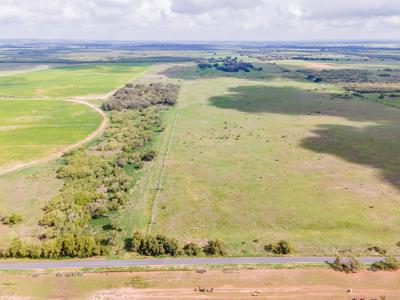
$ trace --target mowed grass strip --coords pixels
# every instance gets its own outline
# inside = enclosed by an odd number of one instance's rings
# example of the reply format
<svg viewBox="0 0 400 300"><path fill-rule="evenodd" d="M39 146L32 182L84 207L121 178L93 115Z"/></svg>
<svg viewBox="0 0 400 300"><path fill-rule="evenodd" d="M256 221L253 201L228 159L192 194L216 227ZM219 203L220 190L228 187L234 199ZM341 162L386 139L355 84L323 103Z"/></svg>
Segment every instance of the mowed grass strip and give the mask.
<svg viewBox="0 0 400 300"><path fill-rule="evenodd" d="M400 170L400 115L398 109L354 98L350 100L332 96L324 85L279 80L264 82L230 78L184 81L180 99L182 109L177 125L175 138L166 170L165 184L160 199L154 233L161 232L177 238L182 242L194 241L201 242L211 238L218 238L227 243L231 255L265 255L263 247L266 243L284 239L295 245L299 254L333 254L342 249L364 251L366 247L376 245L398 253L396 244L399 240L400 186L399 174Z"/></svg>
<svg viewBox="0 0 400 300"><path fill-rule="evenodd" d="M102 119L100 115L88 106L81 104L71 102L54 100L32 100L17 99L13 100L0 100L0 169L19 163L41 158L63 149L67 146L78 142L97 129Z"/></svg>
<svg viewBox="0 0 400 300"><path fill-rule="evenodd" d="M150 66L150 64L83 64L78 65L52 68L21 74L0 77L0 94L4 96L30 96L28 97L41 96L59 97L70 96L82 96L86 95L107 93L117 88L130 80L134 79Z"/></svg>

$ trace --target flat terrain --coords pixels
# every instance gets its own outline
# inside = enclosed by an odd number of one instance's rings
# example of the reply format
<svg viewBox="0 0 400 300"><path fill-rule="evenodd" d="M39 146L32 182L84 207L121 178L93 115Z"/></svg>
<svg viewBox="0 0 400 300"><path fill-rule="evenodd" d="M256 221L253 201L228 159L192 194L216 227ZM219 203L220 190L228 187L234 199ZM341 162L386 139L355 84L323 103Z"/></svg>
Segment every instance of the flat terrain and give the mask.
<svg viewBox="0 0 400 300"><path fill-rule="evenodd" d="M0 248L8 246L14 238L19 238L24 241L36 243L38 240L38 236L41 231L38 222L43 213L42 208L50 198L54 196L62 186L62 180L57 179L55 171L58 165L58 161L52 161L34 167L22 169L0 177L0 216L4 216L16 212L22 216L23 220L21 223L11 226L0 224Z"/></svg>
<svg viewBox="0 0 400 300"><path fill-rule="evenodd" d="M346 99L331 93L339 90L333 86L285 80L257 80L220 77L181 81L183 85L179 100L181 107L173 143L166 170L165 181L160 197L154 231L174 236L182 242L194 241L203 242L211 238L219 238L227 244L231 255L265 255L263 245L283 238L295 245L299 254L333 254L342 249L352 249L360 254L369 246L377 245L397 253L399 224L400 172L400 115L398 109L356 98Z"/></svg>
<svg viewBox="0 0 400 300"><path fill-rule="evenodd" d="M9 76L4 76L0 77L0 95L23 96L27 96L31 97L36 96L64 97L69 96L81 96L95 94L101 94L109 92L113 90L138 76L143 71L150 65L148 64L96 64L84 65L79 65L59 67Z"/></svg>
<svg viewBox="0 0 400 300"><path fill-rule="evenodd" d="M4 274L0 276L0 297L4 295L8 299L21 299L17 297L29 297L24 299L162 299L168 298L181 299L253 299L257 290L257 299L313 299L350 299L354 298L377 299L383 295L390 299L397 299L400 295L398 288L399 282L399 272L376 273L365 271L354 274L345 274L323 269L283 270L244 270L226 269L224 270L209 270L205 273L200 274L194 271L159 271L111 273L87 273L80 277L65 277L69 271L60 272L61 276L57 277L55 273L39 275L10 275ZM194 290L199 288L214 289L213 293L204 293Z"/></svg>
<svg viewBox="0 0 400 300"><path fill-rule="evenodd" d="M0 169L39 158L62 150L68 146L77 142L83 139L97 128L101 121L102 117L91 108L85 105L65 101L12 99L14 100L0 100Z"/></svg>

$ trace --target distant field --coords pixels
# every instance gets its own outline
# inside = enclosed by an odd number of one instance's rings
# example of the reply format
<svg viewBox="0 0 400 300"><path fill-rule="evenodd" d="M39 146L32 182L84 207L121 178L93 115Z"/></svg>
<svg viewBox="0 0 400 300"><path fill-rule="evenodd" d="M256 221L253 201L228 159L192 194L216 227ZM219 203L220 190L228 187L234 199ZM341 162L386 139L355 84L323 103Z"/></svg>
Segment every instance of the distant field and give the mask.
<svg viewBox="0 0 400 300"><path fill-rule="evenodd" d="M97 128L102 120L101 116L90 108L84 105L65 101L47 100L32 100L15 99L11 100L0 100L0 170L7 166L11 166L17 163L24 162L40 158L63 149L67 146L75 143L83 139Z"/></svg>
<svg viewBox="0 0 400 300"><path fill-rule="evenodd" d="M107 93L122 85L128 81L135 78L149 66L149 64L91 64L89 65L80 65L59 67L8 76L4 76L0 77L0 95L25 96L51 96L55 97L78 96Z"/></svg>
<svg viewBox="0 0 400 300"><path fill-rule="evenodd" d="M398 253L399 232L400 166L400 114L398 109L356 98L350 100L330 95L335 90L334 86L283 80L266 81L232 78L206 78L184 82L179 101L181 108L157 212L157 219L152 231L174 236L182 242L195 241L201 242L211 238L218 238L226 242L232 255L262 255L264 244L284 238L295 245L299 254L332 254L345 248L363 252L367 246L377 245Z"/></svg>

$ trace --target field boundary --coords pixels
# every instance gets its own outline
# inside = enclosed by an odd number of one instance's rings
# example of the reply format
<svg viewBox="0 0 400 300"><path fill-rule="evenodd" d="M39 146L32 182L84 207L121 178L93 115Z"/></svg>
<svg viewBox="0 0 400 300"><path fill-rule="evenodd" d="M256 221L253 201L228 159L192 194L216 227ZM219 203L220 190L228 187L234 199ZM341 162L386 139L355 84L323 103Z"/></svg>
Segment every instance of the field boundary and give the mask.
<svg viewBox="0 0 400 300"><path fill-rule="evenodd" d="M178 101L177 108L174 119L169 138L168 139L167 148L164 154L160 171L158 179L156 183L156 192L155 196L153 200L150 216L146 233L150 234L152 229L152 225L155 223L156 215L157 208L160 194L162 187L165 171L172 144L173 139L175 135L176 126L180 111L181 106L179 102Z"/></svg>

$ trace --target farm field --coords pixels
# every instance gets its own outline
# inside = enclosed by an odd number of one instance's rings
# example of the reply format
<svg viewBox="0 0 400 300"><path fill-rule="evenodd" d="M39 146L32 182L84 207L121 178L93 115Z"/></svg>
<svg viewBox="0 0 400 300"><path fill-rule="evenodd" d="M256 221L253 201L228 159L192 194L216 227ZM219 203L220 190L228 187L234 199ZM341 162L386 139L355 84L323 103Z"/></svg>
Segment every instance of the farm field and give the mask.
<svg viewBox="0 0 400 300"><path fill-rule="evenodd" d="M111 91L131 80L135 78L142 72L148 68L151 64L94 64L86 65L82 64L78 65L58 67L26 73L0 77L0 88L2 96L21 96L36 97L40 96L57 97L82 96L96 94L103 94Z"/></svg>
<svg viewBox="0 0 400 300"><path fill-rule="evenodd" d="M218 238L227 244L231 256L265 255L264 244L284 239L295 245L298 255L336 254L339 250L351 249L356 253L365 254L367 247L376 245L398 254L399 230L400 169L400 115L398 109L353 97L342 97L335 86L288 80L256 80L224 77L196 79L182 80L182 88L179 100L181 107L158 207L153 232L167 234L185 242L204 242L211 238Z"/></svg>
<svg viewBox="0 0 400 300"><path fill-rule="evenodd" d="M10 100L4 99L0 101L0 170L11 166L43 157L62 150L66 147L78 142L97 129L102 119L100 115L91 108L85 105L73 102L53 100L14 99Z"/></svg>
<svg viewBox="0 0 400 300"><path fill-rule="evenodd" d="M28 296L33 299L162 299L174 297L180 299L247 299L253 298L255 291L259 291L256 298L293 299L344 299L353 298L378 299L384 295L388 299L395 299L399 297L398 282L398 272L384 272L379 273L364 271L354 274L345 274L325 269L295 269L291 270L249 269L217 269L201 274L191 271L154 271L83 273L81 277L66 277L72 271L60 271L58 278L55 272L50 272L46 274L26 275L2 274L0 278L0 297L7 297L11 299ZM199 287L207 289L214 288L212 293L198 291Z"/></svg>

